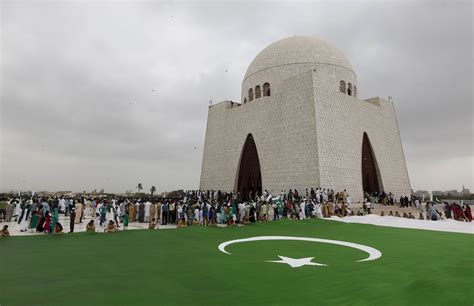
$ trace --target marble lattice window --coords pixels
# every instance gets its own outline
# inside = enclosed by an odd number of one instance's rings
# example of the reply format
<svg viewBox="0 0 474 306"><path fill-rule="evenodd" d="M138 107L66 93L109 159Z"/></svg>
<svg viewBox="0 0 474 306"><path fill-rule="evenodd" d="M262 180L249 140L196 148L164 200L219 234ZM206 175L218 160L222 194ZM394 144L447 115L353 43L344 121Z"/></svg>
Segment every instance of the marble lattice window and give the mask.
<svg viewBox="0 0 474 306"><path fill-rule="evenodd" d="M249 102L253 100L254 96L253 90L251 87L248 92Z"/></svg>

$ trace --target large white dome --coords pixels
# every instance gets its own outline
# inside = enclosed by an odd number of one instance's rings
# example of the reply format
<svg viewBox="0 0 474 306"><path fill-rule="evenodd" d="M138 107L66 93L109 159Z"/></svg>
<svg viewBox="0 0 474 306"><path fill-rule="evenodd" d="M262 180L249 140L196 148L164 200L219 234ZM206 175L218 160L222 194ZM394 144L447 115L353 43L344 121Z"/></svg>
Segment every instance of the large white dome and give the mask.
<svg viewBox="0 0 474 306"><path fill-rule="evenodd" d="M251 63L246 72L244 80L255 74L272 68L290 65L309 64L324 65L324 64L337 66L348 69L355 74L350 63L344 55L336 48L321 40L314 37L304 36L294 36L283 39L271 44L260 52Z"/></svg>

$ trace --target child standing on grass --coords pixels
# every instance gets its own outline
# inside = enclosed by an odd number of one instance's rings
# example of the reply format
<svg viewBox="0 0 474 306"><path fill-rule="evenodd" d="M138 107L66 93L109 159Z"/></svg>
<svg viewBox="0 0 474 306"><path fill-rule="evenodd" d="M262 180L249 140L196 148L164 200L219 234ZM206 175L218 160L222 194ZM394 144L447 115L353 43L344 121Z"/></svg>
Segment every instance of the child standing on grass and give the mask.
<svg viewBox="0 0 474 306"><path fill-rule="evenodd" d="M76 214L75 207L73 204L70 208L70 229L69 233L73 233L74 231L75 222Z"/></svg>

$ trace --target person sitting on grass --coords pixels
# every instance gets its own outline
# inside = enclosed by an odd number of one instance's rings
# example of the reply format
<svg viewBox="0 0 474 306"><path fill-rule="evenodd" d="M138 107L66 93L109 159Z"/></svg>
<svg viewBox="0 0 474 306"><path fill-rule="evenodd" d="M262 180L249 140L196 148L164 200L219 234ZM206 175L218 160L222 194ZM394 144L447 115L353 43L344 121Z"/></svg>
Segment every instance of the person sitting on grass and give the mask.
<svg viewBox="0 0 474 306"><path fill-rule="evenodd" d="M404 212L402 217L404 218L408 218L408 216L406 212Z"/></svg>
<svg viewBox="0 0 474 306"><path fill-rule="evenodd" d="M398 211L395 212L395 217L401 217Z"/></svg>
<svg viewBox="0 0 474 306"><path fill-rule="evenodd" d="M392 211L391 211L388 213L390 214L388 215L393 217L394 216Z"/></svg>
<svg viewBox="0 0 474 306"><path fill-rule="evenodd" d="M367 215L366 214L370 213L369 210L369 208L366 203L363 203L362 207L363 209L363 215Z"/></svg>
<svg viewBox="0 0 474 306"><path fill-rule="evenodd" d="M415 219L415 216L410 212L409 211L408 218L411 219Z"/></svg>
<svg viewBox="0 0 474 306"><path fill-rule="evenodd" d="M0 234L1 237L8 237L10 236L8 228L8 225L4 225L2 230Z"/></svg>
<svg viewBox="0 0 474 306"><path fill-rule="evenodd" d="M86 226L86 232L94 232L96 231L95 226L94 220L92 220L94 219L90 220Z"/></svg>
<svg viewBox="0 0 474 306"><path fill-rule="evenodd" d="M117 232L118 230L118 229L115 224L113 220L110 220L107 226L106 231L109 233L113 232Z"/></svg>
<svg viewBox="0 0 474 306"><path fill-rule="evenodd" d="M148 228L149 229L155 229L156 225L156 222L154 217L150 222Z"/></svg>
<svg viewBox="0 0 474 306"><path fill-rule="evenodd" d="M380 216L382 217L386 215L385 214L384 211L382 211Z"/></svg>
<svg viewBox="0 0 474 306"><path fill-rule="evenodd" d="M56 222L54 225L54 234L59 234L63 233L63 227L61 223L60 222Z"/></svg>
<svg viewBox="0 0 474 306"><path fill-rule="evenodd" d="M182 218L178 221L177 227L179 228L182 227L186 227L187 225L184 217Z"/></svg>
<svg viewBox="0 0 474 306"><path fill-rule="evenodd" d="M419 218L417 219L421 220L425 220L424 219L422 212L419 213Z"/></svg>

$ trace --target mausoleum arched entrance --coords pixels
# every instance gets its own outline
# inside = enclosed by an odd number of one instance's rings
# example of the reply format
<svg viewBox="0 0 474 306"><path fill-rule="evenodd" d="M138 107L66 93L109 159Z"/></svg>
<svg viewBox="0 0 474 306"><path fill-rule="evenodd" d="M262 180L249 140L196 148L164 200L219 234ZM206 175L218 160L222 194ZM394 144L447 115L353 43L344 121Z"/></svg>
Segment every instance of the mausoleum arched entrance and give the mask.
<svg viewBox="0 0 474 306"><path fill-rule="evenodd" d="M248 134L242 150L239 166L236 179L237 181L237 186L236 191L240 193L239 200L248 200L250 196L254 197L256 193L261 194L262 190L262 183L260 166L258 154L256 145L252 134Z"/></svg>
<svg viewBox="0 0 474 306"><path fill-rule="evenodd" d="M362 148L362 179L363 191L370 193L377 192L377 193L383 189L382 183L375 155L374 154L372 146L366 132L365 131L363 135Z"/></svg>

